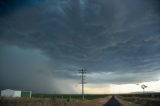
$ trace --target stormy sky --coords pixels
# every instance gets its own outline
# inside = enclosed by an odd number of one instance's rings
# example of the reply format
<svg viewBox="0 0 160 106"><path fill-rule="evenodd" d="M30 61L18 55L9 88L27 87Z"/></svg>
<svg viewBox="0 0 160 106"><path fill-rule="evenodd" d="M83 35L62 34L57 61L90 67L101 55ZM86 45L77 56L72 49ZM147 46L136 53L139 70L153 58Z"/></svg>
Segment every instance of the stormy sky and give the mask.
<svg viewBox="0 0 160 106"><path fill-rule="evenodd" d="M106 89L112 84L116 85L133 84L155 81L160 81L160 4L160 0L0 0L0 85L0 89L4 89L8 88L12 89L31 90L34 92L49 93L77 93L80 89L79 85L80 79L78 72L79 69L84 68L88 70L86 77L90 89L104 86L105 84Z"/></svg>

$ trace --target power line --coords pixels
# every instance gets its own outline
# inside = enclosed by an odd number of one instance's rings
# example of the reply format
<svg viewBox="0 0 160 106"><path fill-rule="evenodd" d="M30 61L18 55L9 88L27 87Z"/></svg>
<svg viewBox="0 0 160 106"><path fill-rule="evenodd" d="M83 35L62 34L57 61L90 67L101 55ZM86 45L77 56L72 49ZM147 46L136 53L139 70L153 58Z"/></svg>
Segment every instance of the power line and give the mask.
<svg viewBox="0 0 160 106"><path fill-rule="evenodd" d="M78 71L80 72L78 73L81 73L81 78L82 90L82 100L84 100L84 84L86 84L85 80L85 76L84 76L87 70L86 69L82 69Z"/></svg>

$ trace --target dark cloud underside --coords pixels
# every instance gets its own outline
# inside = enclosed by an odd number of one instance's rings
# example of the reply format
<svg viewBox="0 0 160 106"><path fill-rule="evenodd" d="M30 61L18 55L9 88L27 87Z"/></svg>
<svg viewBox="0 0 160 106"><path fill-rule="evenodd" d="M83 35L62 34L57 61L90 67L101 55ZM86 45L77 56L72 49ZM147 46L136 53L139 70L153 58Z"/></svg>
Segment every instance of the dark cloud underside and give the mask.
<svg viewBox="0 0 160 106"><path fill-rule="evenodd" d="M115 73L115 78L111 78L110 83L124 83L153 80L156 80L155 76L160 67L159 65L160 61L160 13L159 0L89 0L24 0L23 2L19 2L19 0L9 1L2 1L0 3L1 8L0 9L1 14L0 21L0 42L5 45L13 45L22 48L28 48L37 49L41 51L51 59L56 65L51 73L58 72L59 74L68 73L67 77L76 78L72 75L78 68L85 67L92 73L107 72L105 73L111 72ZM136 75L143 72L148 73L152 72L152 74L145 74L145 78L139 76L136 80ZM125 78L119 76L124 76L118 73L127 73ZM132 77L127 77L128 74L132 74ZM105 78L101 80L105 80Z"/></svg>

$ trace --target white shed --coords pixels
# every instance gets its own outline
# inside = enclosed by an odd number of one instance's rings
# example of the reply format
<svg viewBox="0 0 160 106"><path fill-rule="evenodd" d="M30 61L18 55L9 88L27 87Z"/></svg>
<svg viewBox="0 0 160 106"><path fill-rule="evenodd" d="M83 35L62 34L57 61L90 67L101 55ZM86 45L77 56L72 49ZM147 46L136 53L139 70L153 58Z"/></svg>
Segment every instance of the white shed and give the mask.
<svg viewBox="0 0 160 106"><path fill-rule="evenodd" d="M2 90L1 92L1 96L10 97L21 97L21 91L12 90L10 89L5 89L7 90Z"/></svg>

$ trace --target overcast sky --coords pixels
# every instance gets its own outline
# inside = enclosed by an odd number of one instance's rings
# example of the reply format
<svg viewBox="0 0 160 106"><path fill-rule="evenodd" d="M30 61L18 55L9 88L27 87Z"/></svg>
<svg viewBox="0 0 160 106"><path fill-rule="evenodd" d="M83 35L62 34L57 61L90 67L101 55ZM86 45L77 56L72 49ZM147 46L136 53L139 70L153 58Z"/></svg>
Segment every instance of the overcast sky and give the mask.
<svg viewBox="0 0 160 106"><path fill-rule="evenodd" d="M106 89L105 93L109 92L113 93L111 85L120 86L131 84L136 85L137 83L152 82L156 82L160 80L160 0L1 0L0 3L0 85L0 89L4 89L8 88L12 89L31 90L34 92L47 93L76 93L80 92L80 76L77 74L79 69L84 68L88 70L86 77L88 89L96 89L95 93L102 88Z"/></svg>

